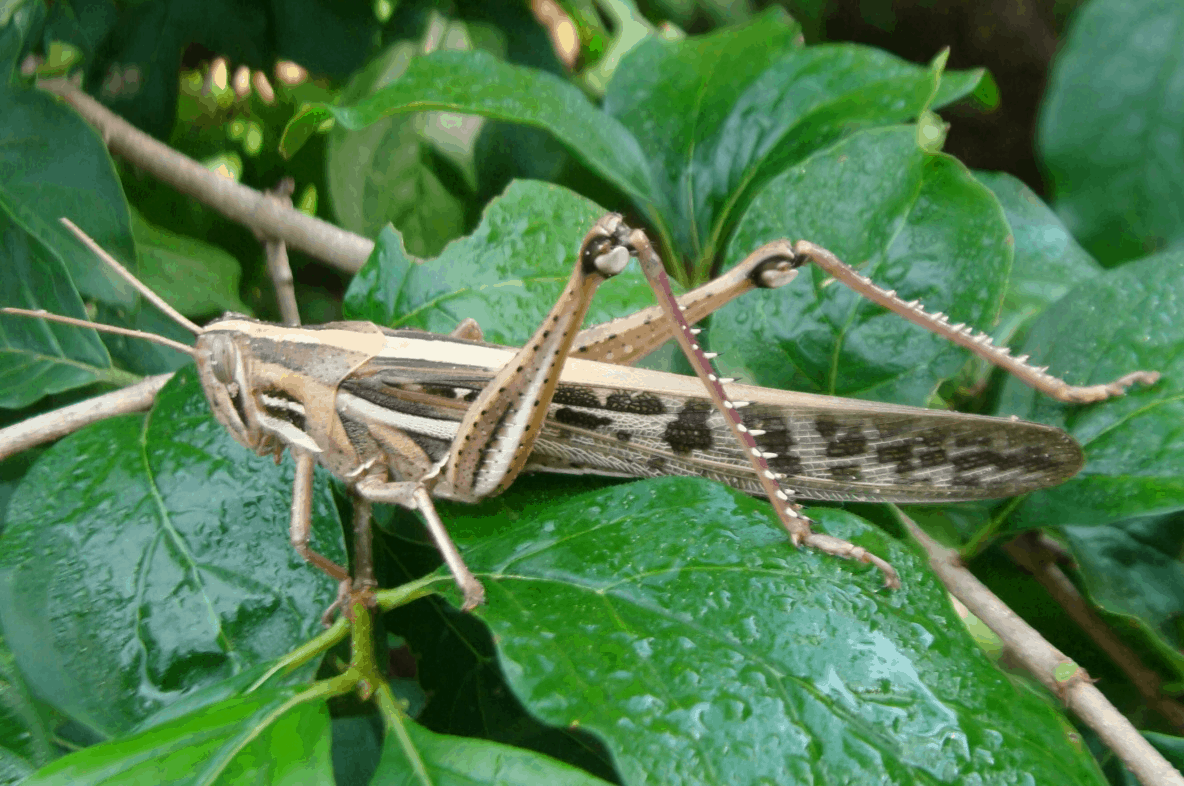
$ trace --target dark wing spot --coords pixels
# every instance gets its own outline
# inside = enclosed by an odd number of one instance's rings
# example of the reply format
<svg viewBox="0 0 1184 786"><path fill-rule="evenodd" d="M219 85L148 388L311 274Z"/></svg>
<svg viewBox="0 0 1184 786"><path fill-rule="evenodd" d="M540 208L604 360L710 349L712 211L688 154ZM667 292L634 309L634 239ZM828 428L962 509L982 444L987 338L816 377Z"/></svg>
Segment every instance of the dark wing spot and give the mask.
<svg viewBox="0 0 1184 786"><path fill-rule="evenodd" d="M846 433L827 442L826 455L831 458L838 458L859 456L866 453L868 441L865 435L857 427Z"/></svg>
<svg viewBox="0 0 1184 786"><path fill-rule="evenodd" d="M595 394L587 388L576 386L561 386L556 389L553 399L553 403L564 405L594 408L600 408L604 405Z"/></svg>
<svg viewBox="0 0 1184 786"><path fill-rule="evenodd" d="M839 430L839 425L834 421L823 417L819 417L814 422L815 428L819 435L828 440L832 438Z"/></svg>
<svg viewBox="0 0 1184 786"><path fill-rule="evenodd" d="M613 419L606 417L602 417L564 407L555 412L553 416L556 421L563 424L592 430L602 426L612 425Z"/></svg>
<svg viewBox="0 0 1184 786"><path fill-rule="evenodd" d="M457 394L456 390L453 386L426 384L422 386L424 392L430 395L451 399L457 398Z"/></svg>
<svg viewBox="0 0 1184 786"><path fill-rule="evenodd" d="M949 437L948 432L943 428L932 428L926 430L915 437L916 442L927 447L935 448L939 448L946 444Z"/></svg>
<svg viewBox="0 0 1184 786"><path fill-rule="evenodd" d="M867 423L869 427L875 430L877 440L884 442L892 441L902 435L906 431L907 426L898 422L892 421L877 423Z"/></svg>
<svg viewBox="0 0 1184 786"><path fill-rule="evenodd" d="M906 443L898 443L890 445L883 445L877 448L877 461L882 464L895 464L896 472L900 475L910 474L915 468L912 462L913 445Z"/></svg>
<svg viewBox="0 0 1184 786"><path fill-rule="evenodd" d="M847 464L843 465L836 465L829 468L829 472L834 480L851 482L858 481L861 477L861 467L857 464Z"/></svg>
<svg viewBox="0 0 1184 786"><path fill-rule="evenodd" d="M763 413L758 411L752 413L749 408L741 410L741 417L743 425L750 430L759 430L767 432L753 438L756 444L767 452L784 453L795 445L787 420L780 416Z"/></svg>
<svg viewBox="0 0 1184 786"><path fill-rule="evenodd" d="M918 451L915 456L917 460L922 468L933 468L943 466L948 463L948 458L945 450L939 447L934 449Z"/></svg>
<svg viewBox="0 0 1184 786"><path fill-rule="evenodd" d="M711 448L713 444L712 433L706 422L712 410L712 405L707 402L692 400L687 402L675 420L669 423L662 437L676 453L687 453L694 449L706 450Z"/></svg>
<svg viewBox="0 0 1184 786"><path fill-rule="evenodd" d="M990 466L1001 472L1019 469L1029 472L1055 468L1057 462L1037 448L1031 447L1007 453L1002 453L991 450L982 450L965 453L954 457L951 462L958 472L970 472L981 468Z"/></svg>
<svg viewBox="0 0 1184 786"><path fill-rule="evenodd" d="M649 393L640 393L633 395L622 392L609 394L605 401L604 408L609 410L644 415L658 415L667 413L666 408L658 397Z"/></svg>
<svg viewBox="0 0 1184 786"><path fill-rule="evenodd" d="M754 441L763 451L778 454L775 458L766 460L770 468L775 472L791 475L801 474L802 462L794 453L795 441L792 436L788 421L783 417L748 408L741 411L742 422L750 430L762 430L766 433L754 437Z"/></svg>
<svg viewBox="0 0 1184 786"><path fill-rule="evenodd" d="M1001 456L993 451L983 450L964 453L955 456L951 459L951 463L957 472L968 472L989 466L998 466Z"/></svg>
<svg viewBox="0 0 1184 786"><path fill-rule="evenodd" d="M902 444L898 443L893 445L883 445L877 448L877 460L883 464L895 463L909 460L912 456L913 446L909 444Z"/></svg>
<svg viewBox="0 0 1184 786"><path fill-rule="evenodd" d="M802 463L801 459L794 455L789 453L781 453L775 458L766 460L769 468L775 472L792 476L801 474L802 470Z"/></svg>

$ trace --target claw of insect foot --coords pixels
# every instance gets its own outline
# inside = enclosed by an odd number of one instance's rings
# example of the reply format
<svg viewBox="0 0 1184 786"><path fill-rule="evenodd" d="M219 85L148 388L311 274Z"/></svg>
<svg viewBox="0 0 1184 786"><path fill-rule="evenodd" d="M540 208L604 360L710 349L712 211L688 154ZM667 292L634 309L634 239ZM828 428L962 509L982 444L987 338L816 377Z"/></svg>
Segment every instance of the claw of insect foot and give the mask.
<svg viewBox="0 0 1184 786"><path fill-rule="evenodd" d="M470 611L479 605L484 605L485 601L485 591L483 586L478 580L472 585L464 588L464 599L460 610L467 612Z"/></svg>

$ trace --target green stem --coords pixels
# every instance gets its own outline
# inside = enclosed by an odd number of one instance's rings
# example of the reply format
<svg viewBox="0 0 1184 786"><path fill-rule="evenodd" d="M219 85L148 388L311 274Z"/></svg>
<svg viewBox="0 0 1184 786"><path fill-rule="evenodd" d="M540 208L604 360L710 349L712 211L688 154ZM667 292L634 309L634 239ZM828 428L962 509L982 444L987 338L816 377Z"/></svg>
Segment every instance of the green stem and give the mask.
<svg viewBox="0 0 1184 786"><path fill-rule="evenodd" d="M378 591L375 595L379 611L384 612L394 609L420 598L437 593L434 585L452 580L449 576L431 575L391 589Z"/></svg>
<svg viewBox="0 0 1184 786"><path fill-rule="evenodd" d="M221 776L227 766L245 747L285 713L302 703L320 701L358 689L365 698L376 692L379 710L388 729L396 735L422 782L429 782L427 771L414 746L403 723L405 717L378 667L375 654L372 610L359 600L351 606L352 622L343 615L327 630L280 658L247 692L255 690L279 673L288 673L328 650L350 634L351 638L351 663L343 673L330 679L317 682L268 713L234 744L221 750L216 760L209 762L198 780L205 784L212 784ZM376 594L379 609L385 611L435 593L434 584L446 581L448 577L430 576Z"/></svg>
<svg viewBox="0 0 1184 786"><path fill-rule="evenodd" d="M432 783L426 767L416 747L411 739L404 721L407 717L392 693L388 684L384 682L378 685L376 698L380 714L388 733L394 734L413 769L419 783Z"/></svg>
<svg viewBox="0 0 1184 786"><path fill-rule="evenodd" d="M330 628L284 655L254 683L247 689L248 693L256 690L278 674L287 674L327 651L341 641L349 634L351 627L349 620L341 615ZM436 592L432 585L446 581L446 577L428 576L392 589L376 592L379 612L385 612Z"/></svg>
<svg viewBox="0 0 1184 786"><path fill-rule="evenodd" d="M222 748L213 761L207 761L206 766L195 782L201 784L213 784L218 781L228 764L248 745L284 714L300 704L317 701L324 701L334 696L346 694L359 682L359 675L351 669L336 677L312 684L309 688L292 697L276 708L269 712L233 745Z"/></svg>
<svg viewBox="0 0 1184 786"><path fill-rule="evenodd" d="M278 673L289 673L322 654L345 638L350 628L349 621L340 616L330 628L281 657L269 670L247 689L248 693L259 688Z"/></svg>
<svg viewBox="0 0 1184 786"><path fill-rule="evenodd" d="M357 673L360 677L358 688L363 698L368 698L379 687L386 684L382 674L379 670L374 656L375 650L373 635L373 621L372 612L361 600L352 603L351 610L354 619L352 628L351 645L351 661L349 670Z"/></svg>
<svg viewBox="0 0 1184 786"><path fill-rule="evenodd" d="M992 517L988 524L976 533L959 551L960 556L965 562L973 559L992 540L1007 518L1019 505L1023 498L1018 497L1011 500L1001 508L997 515Z"/></svg>

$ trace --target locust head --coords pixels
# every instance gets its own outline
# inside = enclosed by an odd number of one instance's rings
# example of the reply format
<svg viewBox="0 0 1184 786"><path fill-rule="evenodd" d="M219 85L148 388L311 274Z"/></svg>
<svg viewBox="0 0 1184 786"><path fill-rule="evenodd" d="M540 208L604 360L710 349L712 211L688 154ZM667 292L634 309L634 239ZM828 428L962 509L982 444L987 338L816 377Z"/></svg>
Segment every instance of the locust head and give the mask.
<svg viewBox="0 0 1184 786"><path fill-rule="evenodd" d="M275 451L274 440L261 428L257 408L249 393L251 389L242 353L237 345L235 332L207 330L198 336L195 351L195 362L201 384L213 414L237 442L253 451L263 454Z"/></svg>

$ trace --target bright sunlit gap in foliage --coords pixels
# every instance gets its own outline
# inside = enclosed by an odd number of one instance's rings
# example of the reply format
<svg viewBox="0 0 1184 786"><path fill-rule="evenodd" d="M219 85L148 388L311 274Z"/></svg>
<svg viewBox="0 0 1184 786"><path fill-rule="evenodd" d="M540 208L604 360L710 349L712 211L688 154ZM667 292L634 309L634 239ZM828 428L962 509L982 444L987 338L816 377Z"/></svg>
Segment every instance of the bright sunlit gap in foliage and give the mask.
<svg viewBox="0 0 1184 786"><path fill-rule="evenodd" d="M237 182L241 177L243 169L242 159L234 152L223 152L209 158L203 162L205 166L217 175Z"/></svg>

